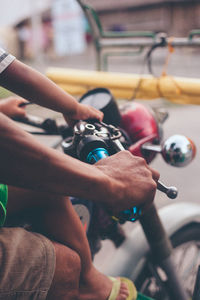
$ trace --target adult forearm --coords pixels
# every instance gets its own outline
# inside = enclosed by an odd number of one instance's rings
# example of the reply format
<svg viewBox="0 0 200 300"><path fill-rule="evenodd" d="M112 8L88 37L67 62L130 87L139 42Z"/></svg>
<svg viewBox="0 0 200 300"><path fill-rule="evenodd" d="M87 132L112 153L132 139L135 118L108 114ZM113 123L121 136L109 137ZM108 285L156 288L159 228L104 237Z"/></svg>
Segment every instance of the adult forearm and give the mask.
<svg viewBox="0 0 200 300"><path fill-rule="evenodd" d="M36 139L29 134L25 132L12 121L0 113L0 164L1 168L0 173L0 182L12 185L17 186L67 195L71 195L94 200L100 195L102 188L106 189L105 184L109 185L106 177L99 169L81 162L53 149L47 147L38 142Z"/></svg>
<svg viewBox="0 0 200 300"><path fill-rule="evenodd" d="M28 99L28 100L38 104L62 113L68 115L72 115L76 113L77 107L77 101L70 95L65 92L56 85L45 76L22 63L16 60L10 64L5 71L0 74L0 85L10 90L24 98Z"/></svg>

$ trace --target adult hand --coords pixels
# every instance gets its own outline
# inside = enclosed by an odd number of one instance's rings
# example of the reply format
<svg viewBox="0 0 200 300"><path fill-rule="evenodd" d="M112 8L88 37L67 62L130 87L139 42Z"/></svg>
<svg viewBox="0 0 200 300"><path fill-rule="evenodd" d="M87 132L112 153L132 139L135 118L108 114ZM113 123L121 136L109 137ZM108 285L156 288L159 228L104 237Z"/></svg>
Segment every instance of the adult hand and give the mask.
<svg viewBox="0 0 200 300"><path fill-rule="evenodd" d="M68 115L64 115L64 117L67 123L71 126L72 126L77 122L75 121L79 120L96 119L100 121L102 121L103 117L103 113L100 111L91 106L79 103L78 103L76 111L72 116L72 114Z"/></svg>
<svg viewBox="0 0 200 300"><path fill-rule="evenodd" d="M109 211L116 214L123 210L128 209L134 206L142 205L147 206L153 201L155 194L157 186L157 182L159 178L159 173L148 166L144 159L136 156L134 156L127 151L121 151L116 154L109 157L101 160L94 165L107 175L108 181L108 185L103 189L102 190L102 195L100 195L102 204L106 206Z"/></svg>
<svg viewBox="0 0 200 300"><path fill-rule="evenodd" d="M23 118L26 116L25 107L20 107L20 104L27 102L25 99L17 97L12 96L12 97L7 98L0 100L0 112L4 113L6 115L11 118L17 117L19 118Z"/></svg>

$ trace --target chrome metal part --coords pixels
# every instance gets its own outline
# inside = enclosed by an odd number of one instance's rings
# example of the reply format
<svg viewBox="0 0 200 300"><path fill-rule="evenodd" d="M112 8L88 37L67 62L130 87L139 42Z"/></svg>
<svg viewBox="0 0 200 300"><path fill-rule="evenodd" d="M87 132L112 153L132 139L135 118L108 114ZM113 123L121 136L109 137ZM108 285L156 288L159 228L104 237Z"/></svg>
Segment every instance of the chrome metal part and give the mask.
<svg viewBox="0 0 200 300"><path fill-rule="evenodd" d="M165 141L162 151L162 155L165 161L172 166L181 167L185 166L189 164L193 158L195 154L195 147L193 143L186 137L182 135L173 135Z"/></svg>
<svg viewBox="0 0 200 300"><path fill-rule="evenodd" d="M165 186L161 181L158 181L157 185L157 189L163 192L171 199L175 199L177 197L178 193L178 192L177 188L172 186L170 187Z"/></svg>

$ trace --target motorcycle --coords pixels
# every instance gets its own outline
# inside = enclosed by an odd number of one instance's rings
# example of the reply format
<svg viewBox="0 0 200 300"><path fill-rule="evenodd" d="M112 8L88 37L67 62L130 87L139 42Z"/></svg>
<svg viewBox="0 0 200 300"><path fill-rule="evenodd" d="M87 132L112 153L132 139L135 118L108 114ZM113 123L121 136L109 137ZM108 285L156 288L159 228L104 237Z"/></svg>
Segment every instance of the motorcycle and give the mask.
<svg viewBox="0 0 200 300"><path fill-rule="evenodd" d="M100 251L102 239L111 239L117 248L111 259L104 269L104 273L113 276L125 276L133 280L138 290L144 294L158 300L186 300L192 297L199 260L200 224L200 206L192 203L174 203L157 210L155 204L142 214L142 207L134 207L116 216L111 216L100 207L85 200L72 198L72 202L86 230L93 257ZM80 102L92 105L104 112L104 122L98 122L94 120L80 121L75 125L73 131L69 128L54 128L54 133L63 135L62 148L65 153L88 163L93 163L103 158L125 149L129 150L132 154L141 156L149 163L155 158L157 154L161 154L166 163L178 167L188 165L195 156L195 146L187 137L178 135L172 136L163 142L162 125L168 115L162 111L152 112L141 104L134 102L130 105L124 105L120 111L109 91L105 89L95 89L82 96ZM177 188L165 186L162 182L158 182L158 189L162 191L170 198L177 198ZM122 224L128 221L135 222L133 228L128 234L124 232Z"/></svg>

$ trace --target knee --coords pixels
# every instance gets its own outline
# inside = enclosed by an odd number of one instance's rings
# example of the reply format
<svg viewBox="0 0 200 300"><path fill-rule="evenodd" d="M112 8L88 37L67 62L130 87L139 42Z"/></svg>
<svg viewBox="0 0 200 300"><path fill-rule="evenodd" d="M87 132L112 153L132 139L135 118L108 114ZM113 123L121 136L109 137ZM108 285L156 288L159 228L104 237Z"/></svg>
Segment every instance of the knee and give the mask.
<svg viewBox="0 0 200 300"><path fill-rule="evenodd" d="M65 246L64 247L64 252L62 248L61 251L57 252L58 259L60 260L60 264L62 264L62 266L64 262L64 266L66 274L67 275L69 275L71 277L75 276L75 278L79 278L80 273L81 269L81 260L79 255L73 250ZM61 252L63 253L60 253ZM73 273L75 274L72 274Z"/></svg>
<svg viewBox="0 0 200 300"><path fill-rule="evenodd" d="M69 248L63 245L56 243L54 243L55 250L56 254L56 270L62 277L64 281L70 281L75 282L79 279L81 268L81 261L79 256L76 252Z"/></svg>
<svg viewBox="0 0 200 300"><path fill-rule="evenodd" d="M55 248L56 258L56 266L53 281L51 287L49 291L49 299L78 299L79 287L79 281L81 269L81 261L79 256L76 252L65 246L57 243L53 243Z"/></svg>

